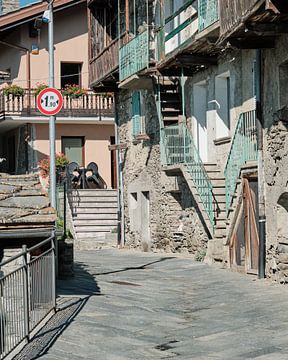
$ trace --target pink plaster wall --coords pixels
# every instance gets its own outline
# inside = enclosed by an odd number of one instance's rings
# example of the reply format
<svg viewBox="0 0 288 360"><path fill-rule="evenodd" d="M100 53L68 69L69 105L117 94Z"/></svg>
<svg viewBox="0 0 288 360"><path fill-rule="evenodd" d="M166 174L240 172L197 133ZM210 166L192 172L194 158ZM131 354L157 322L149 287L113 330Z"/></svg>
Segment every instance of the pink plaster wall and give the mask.
<svg viewBox="0 0 288 360"><path fill-rule="evenodd" d="M88 38L87 13L86 2L56 13L54 17L55 69L55 87L60 87L60 66L61 62L78 62L82 63L82 87L88 88ZM26 70L26 53L0 44L0 60L1 70L10 70L13 82L25 87L27 83ZM32 88L38 82L43 82L48 84L48 55L47 48L48 44L47 31L47 24L43 24L40 34L39 55L31 55L31 70ZM38 39L29 37L28 24L24 24L14 29L10 35L2 40L31 49L31 45L37 43Z"/></svg>
<svg viewBox="0 0 288 360"><path fill-rule="evenodd" d="M114 126L110 125L92 124L94 125L84 124L85 125L77 124L56 124L56 152L61 152L61 136L81 136L85 137L85 165L92 161L96 162L98 165L100 174L106 182L108 187L111 187L111 153L108 148L110 144L110 137L114 135ZM49 131L48 124L35 124L36 139L34 142L34 148L38 153L38 160L49 155L49 148L48 133Z"/></svg>

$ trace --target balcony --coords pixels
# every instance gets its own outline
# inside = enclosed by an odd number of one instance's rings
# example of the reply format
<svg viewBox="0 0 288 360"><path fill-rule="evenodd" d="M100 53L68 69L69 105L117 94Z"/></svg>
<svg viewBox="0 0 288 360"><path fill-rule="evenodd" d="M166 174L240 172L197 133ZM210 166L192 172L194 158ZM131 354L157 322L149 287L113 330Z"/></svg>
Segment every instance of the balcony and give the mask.
<svg viewBox="0 0 288 360"><path fill-rule="evenodd" d="M187 1L180 7L168 16L161 20L163 24L156 30L157 36L157 45L158 53L157 60L161 62L165 61L170 58L178 52L182 50L189 45L195 40L195 36L198 30L198 23L197 2L194 0ZM164 12L169 10L164 9Z"/></svg>
<svg viewBox="0 0 288 360"><path fill-rule="evenodd" d="M217 22L219 19L218 0L198 0L198 15L199 17L198 22L198 26L199 32L203 31L211 25Z"/></svg>
<svg viewBox="0 0 288 360"><path fill-rule="evenodd" d="M118 72L119 62L119 47L123 46L127 42L129 38L127 33L123 33L119 38L115 39L106 47L102 51L89 61L89 82L91 87L96 87L100 85L106 85L106 90L112 91L117 87L115 79L112 74Z"/></svg>
<svg viewBox="0 0 288 360"><path fill-rule="evenodd" d="M95 117L100 119L104 116L114 116L114 101L112 95L101 95L88 91L86 94L78 98L72 98L68 96L63 96L63 107L57 116L64 117ZM3 89L0 93L0 120L6 117L29 117L42 116L42 115L37 108L37 98L33 92L26 90L23 96L4 95Z"/></svg>
<svg viewBox="0 0 288 360"><path fill-rule="evenodd" d="M120 82L122 82L130 77L135 74L145 69L149 69L149 54L150 50L149 43L149 32L147 28L140 34L131 40L126 44L120 48L119 53L119 78Z"/></svg>

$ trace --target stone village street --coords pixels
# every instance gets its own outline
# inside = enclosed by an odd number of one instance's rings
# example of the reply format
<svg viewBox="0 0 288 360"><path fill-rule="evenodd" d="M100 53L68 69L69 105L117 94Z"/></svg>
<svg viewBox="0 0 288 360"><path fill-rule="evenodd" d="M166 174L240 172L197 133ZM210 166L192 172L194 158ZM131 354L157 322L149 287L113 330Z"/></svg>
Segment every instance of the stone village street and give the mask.
<svg viewBox="0 0 288 360"><path fill-rule="evenodd" d="M187 257L162 254L143 253L124 250L106 249L98 251L85 251L76 253L75 266L76 274L74 279L60 281L58 304L59 310L32 342L17 355L15 359L71 360L82 359L100 360L189 359L220 359L244 359L275 360L288 359L288 288L241 274L208 266L204 263L194 262Z"/></svg>

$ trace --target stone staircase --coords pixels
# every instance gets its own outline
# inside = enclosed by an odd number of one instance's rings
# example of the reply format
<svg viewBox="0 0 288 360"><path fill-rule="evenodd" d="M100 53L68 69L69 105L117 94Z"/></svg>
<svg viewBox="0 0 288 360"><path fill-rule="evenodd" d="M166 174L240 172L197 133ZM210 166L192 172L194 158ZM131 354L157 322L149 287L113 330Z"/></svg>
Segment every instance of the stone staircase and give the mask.
<svg viewBox="0 0 288 360"><path fill-rule="evenodd" d="M117 191L108 189L103 190L97 189L87 190L72 190L69 199L70 206L72 213L74 232L76 236L75 243L76 249L85 250L91 250L106 247L117 246Z"/></svg>
<svg viewBox="0 0 288 360"><path fill-rule="evenodd" d="M209 240L206 258L206 261L210 263L213 262L222 262L225 260L223 250L223 246L225 243L227 232L226 202L225 185L225 179L223 174L215 163L204 163L205 168L213 187L214 209L215 218L214 233L213 239Z"/></svg>

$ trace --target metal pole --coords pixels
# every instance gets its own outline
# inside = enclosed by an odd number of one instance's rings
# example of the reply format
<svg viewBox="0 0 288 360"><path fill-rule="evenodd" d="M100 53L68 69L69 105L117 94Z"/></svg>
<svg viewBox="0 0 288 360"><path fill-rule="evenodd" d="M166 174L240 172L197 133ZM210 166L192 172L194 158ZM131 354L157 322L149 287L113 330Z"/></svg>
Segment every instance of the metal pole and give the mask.
<svg viewBox="0 0 288 360"><path fill-rule="evenodd" d="M55 139L55 126L56 116L49 116L49 138L50 160L50 200L52 208L56 208L56 162ZM53 12L53 0L48 3L49 16L48 31L48 40L49 62L49 87L54 87L54 45Z"/></svg>
<svg viewBox="0 0 288 360"><path fill-rule="evenodd" d="M256 52L256 58L254 70L255 72L255 88L256 110L257 141L258 143L258 194L259 232L259 249L258 278L262 280L265 276L266 254L266 233L265 228L266 224L265 207L264 181L263 152L263 122L261 102L261 77L262 63L261 50L257 49Z"/></svg>
<svg viewBox="0 0 288 360"><path fill-rule="evenodd" d="M23 282L24 290L23 288L24 296L24 331L27 342L29 339L29 330L30 332L29 325L29 276L28 262L27 253L27 247L28 246L24 245L22 246L24 265L24 275Z"/></svg>

